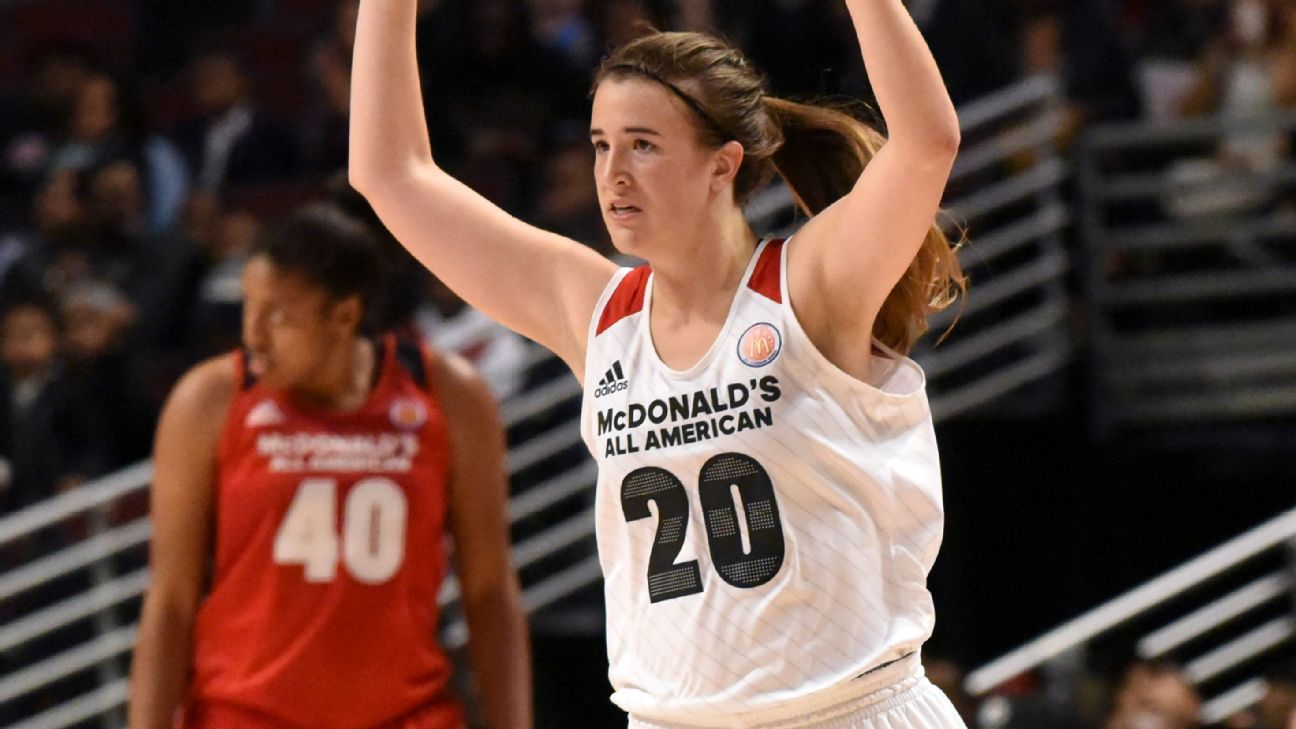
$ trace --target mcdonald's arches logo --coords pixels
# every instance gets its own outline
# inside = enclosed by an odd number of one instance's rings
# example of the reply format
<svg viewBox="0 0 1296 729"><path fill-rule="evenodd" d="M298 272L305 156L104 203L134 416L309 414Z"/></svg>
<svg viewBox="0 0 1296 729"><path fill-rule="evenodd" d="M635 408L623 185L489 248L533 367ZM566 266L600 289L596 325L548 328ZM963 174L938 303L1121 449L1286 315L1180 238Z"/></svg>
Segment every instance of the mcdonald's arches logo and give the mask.
<svg viewBox="0 0 1296 729"><path fill-rule="evenodd" d="M777 328L771 324L762 322L753 325L746 330L739 339L738 348L738 355L741 361L750 367L763 367L774 361L781 351L781 335Z"/></svg>

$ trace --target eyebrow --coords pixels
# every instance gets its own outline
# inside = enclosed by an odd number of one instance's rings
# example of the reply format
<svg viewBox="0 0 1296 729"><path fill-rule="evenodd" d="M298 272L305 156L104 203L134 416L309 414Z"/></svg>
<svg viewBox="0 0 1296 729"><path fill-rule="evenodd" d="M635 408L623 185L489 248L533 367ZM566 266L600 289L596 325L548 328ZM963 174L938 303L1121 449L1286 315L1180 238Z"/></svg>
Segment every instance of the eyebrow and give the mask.
<svg viewBox="0 0 1296 729"><path fill-rule="evenodd" d="M648 127L625 127L622 132L629 134L642 134L646 135L663 136L658 132ZM590 131L590 137L601 136L605 134L602 129L596 128L592 128Z"/></svg>

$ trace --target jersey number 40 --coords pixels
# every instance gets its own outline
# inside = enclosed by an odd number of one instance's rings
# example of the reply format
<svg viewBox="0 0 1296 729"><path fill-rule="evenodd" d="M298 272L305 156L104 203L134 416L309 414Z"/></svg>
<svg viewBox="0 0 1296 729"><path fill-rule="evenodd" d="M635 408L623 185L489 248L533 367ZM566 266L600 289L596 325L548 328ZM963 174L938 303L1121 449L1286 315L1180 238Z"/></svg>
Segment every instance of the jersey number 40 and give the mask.
<svg viewBox="0 0 1296 729"><path fill-rule="evenodd" d="M711 458L703 465L699 478L699 493L712 562L720 576L730 585L741 588L753 588L768 582L778 573L784 561L785 543L775 492L767 471L752 457L738 453L724 453ZM697 559L677 564L675 560L683 546L689 521L690 499L687 490L674 474L659 467L643 467L630 472L622 481L621 498L625 518L629 522L652 517L648 502L657 504L658 527L649 559L647 578L650 601L654 603L702 592L703 588Z"/></svg>
<svg viewBox="0 0 1296 729"><path fill-rule="evenodd" d="M335 578L340 560L355 580L368 584L379 584L391 579L403 562L408 505L404 492L391 479L372 477L359 481L347 492L339 537L337 515L337 480L327 478L309 478L301 483L278 530L273 547L274 562L281 565L303 565L306 582L330 582Z"/></svg>

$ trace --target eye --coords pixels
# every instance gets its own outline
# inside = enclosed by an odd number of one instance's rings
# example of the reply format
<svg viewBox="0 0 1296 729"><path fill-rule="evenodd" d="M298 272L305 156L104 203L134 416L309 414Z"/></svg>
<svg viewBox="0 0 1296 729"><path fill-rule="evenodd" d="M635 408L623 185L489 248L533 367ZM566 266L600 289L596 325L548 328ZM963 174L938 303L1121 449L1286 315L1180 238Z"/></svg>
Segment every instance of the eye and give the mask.
<svg viewBox="0 0 1296 729"><path fill-rule="evenodd" d="M593 147L596 152L605 152L609 147L608 143L604 140L598 140L593 142Z"/></svg>
<svg viewBox="0 0 1296 729"><path fill-rule="evenodd" d="M652 143L644 139L636 139L634 143L634 149L638 151L652 151L657 147Z"/></svg>

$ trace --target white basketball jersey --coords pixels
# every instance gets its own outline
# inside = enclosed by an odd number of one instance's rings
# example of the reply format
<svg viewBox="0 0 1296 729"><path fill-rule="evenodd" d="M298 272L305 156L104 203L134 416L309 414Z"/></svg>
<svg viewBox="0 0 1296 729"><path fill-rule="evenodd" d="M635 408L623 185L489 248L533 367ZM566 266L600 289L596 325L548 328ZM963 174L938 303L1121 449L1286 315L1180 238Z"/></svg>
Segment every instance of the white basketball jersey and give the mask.
<svg viewBox="0 0 1296 729"><path fill-rule="evenodd" d="M592 318L586 363L582 426L584 439L598 462L597 537L605 584L610 675L616 705L644 719L708 726L736 726L747 712L778 713L814 703L814 695L917 649L930 635L935 618L925 582L942 538L943 517L938 456L922 371L913 361L888 351L871 358L875 369L867 384L840 371L814 347L794 317L786 289L786 246L775 240L757 247L721 332L708 353L688 371L673 371L659 359L649 336L653 276L648 268L622 269L609 284Z"/></svg>

